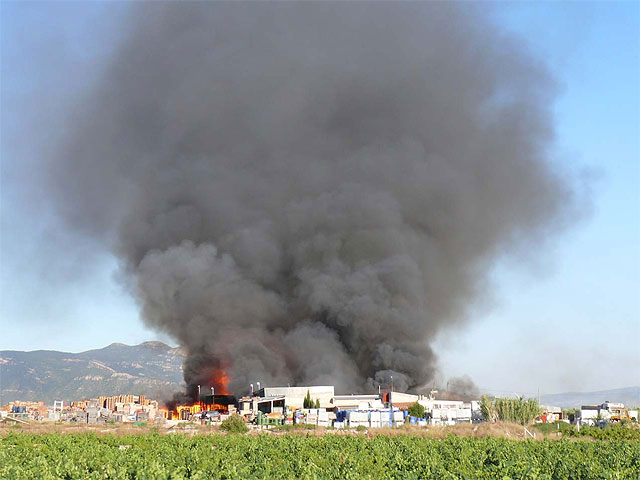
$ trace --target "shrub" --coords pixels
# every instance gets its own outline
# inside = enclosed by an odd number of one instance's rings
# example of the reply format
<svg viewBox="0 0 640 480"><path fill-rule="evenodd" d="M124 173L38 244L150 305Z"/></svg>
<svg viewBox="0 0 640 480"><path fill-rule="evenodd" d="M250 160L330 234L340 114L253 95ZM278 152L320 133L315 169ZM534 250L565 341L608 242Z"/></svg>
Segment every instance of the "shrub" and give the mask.
<svg viewBox="0 0 640 480"><path fill-rule="evenodd" d="M410 406L409 407L408 411L410 416L420 418L424 418L425 414L425 407L417 402L416 402Z"/></svg>
<svg viewBox="0 0 640 480"><path fill-rule="evenodd" d="M310 395L309 389L303 401L303 408L306 409L313 408L314 405Z"/></svg>
<svg viewBox="0 0 640 480"><path fill-rule="evenodd" d="M248 431L248 428L243 418L238 415L234 415L224 420L221 424L221 429L230 433L244 433Z"/></svg>
<svg viewBox="0 0 640 480"><path fill-rule="evenodd" d="M581 426L579 432L575 429L569 432L571 436L578 436L582 437L589 436L597 440L625 440L640 441L640 428L639 428L633 424L616 423L607 425L601 428L601 427L585 425Z"/></svg>
<svg viewBox="0 0 640 480"><path fill-rule="evenodd" d="M559 421L561 422L547 423L537 423L533 425L536 430L545 435L561 433L564 435L573 435L574 427L569 424L565 422Z"/></svg>
<svg viewBox="0 0 640 480"><path fill-rule="evenodd" d="M306 396L303 400L303 408L306 409L320 408L320 402L319 398L315 399L315 402L312 398L308 389Z"/></svg>

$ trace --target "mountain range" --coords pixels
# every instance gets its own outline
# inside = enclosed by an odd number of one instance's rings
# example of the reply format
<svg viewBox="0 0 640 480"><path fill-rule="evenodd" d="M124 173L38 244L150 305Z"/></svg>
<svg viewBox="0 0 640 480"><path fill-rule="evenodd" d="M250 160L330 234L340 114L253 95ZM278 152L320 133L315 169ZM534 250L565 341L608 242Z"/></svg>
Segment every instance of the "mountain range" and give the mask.
<svg viewBox="0 0 640 480"><path fill-rule="evenodd" d="M170 398L173 393L184 389L182 366L185 356L179 348L173 348L161 342L154 341L132 346L115 343L104 348L77 353L69 353L45 350L31 351L0 351L0 403L4 404L16 400L42 400L49 404L56 400L70 401L109 395L128 394L143 395L157 399ZM589 404L600 404L607 400L624 403L629 406L640 406L640 386L590 392L572 392L543 395L540 403L566 408Z"/></svg>
<svg viewBox="0 0 640 480"><path fill-rule="evenodd" d="M541 398L541 404L566 408L587 405L601 404L607 401L623 403L626 406L640 406L640 385L634 387L630 387L606 390L587 392L572 392L544 395Z"/></svg>
<svg viewBox="0 0 640 480"><path fill-rule="evenodd" d="M117 343L112 344L104 348L77 353L70 353L46 350L28 351L0 351L0 399L3 405L14 400L41 400L51 404L54 400L79 400L105 395L131 394L138 395L142 394L152 398L168 398L175 392L184 389L182 369L185 354L178 348L173 348L161 342L146 342L133 346Z"/></svg>

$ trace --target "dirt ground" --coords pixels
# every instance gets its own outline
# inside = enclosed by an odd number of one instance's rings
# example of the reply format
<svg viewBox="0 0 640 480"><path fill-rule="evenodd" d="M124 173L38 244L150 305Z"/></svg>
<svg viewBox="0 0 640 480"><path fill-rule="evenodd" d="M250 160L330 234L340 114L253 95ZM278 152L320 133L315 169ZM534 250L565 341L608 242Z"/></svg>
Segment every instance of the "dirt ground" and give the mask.
<svg viewBox="0 0 640 480"><path fill-rule="evenodd" d="M179 424L172 428L169 428L161 424L154 424L150 423L142 425L137 425L133 423L101 424L82 424L66 422L30 422L27 424L22 424L0 423L0 435L5 435L11 432L18 432L44 434L51 433L60 433L67 434L92 432L98 434L111 434L119 436L134 434L142 434L156 432L161 434L178 433L196 434L199 433L219 433L219 427L215 426L204 426L193 424Z"/></svg>

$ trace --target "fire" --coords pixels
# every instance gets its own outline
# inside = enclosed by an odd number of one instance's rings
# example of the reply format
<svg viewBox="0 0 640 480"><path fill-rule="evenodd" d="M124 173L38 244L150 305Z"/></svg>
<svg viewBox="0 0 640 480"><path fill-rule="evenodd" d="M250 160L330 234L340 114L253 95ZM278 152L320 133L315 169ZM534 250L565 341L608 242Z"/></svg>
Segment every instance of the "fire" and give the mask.
<svg viewBox="0 0 640 480"><path fill-rule="evenodd" d="M173 409L163 408L159 409L161 414L168 420L188 420L190 416L202 412L202 404L193 404L191 405L178 405Z"/></svg>
<svg viewBox="0 0 640 480"><path fill-rule="evenodd" d="M213 385L215 389L216 394L229 395L228 386L230 379L227 371L221 368L216 368L211 376L211 385Z"/></svg>
<svg viewBox="0 0 640 480"><path fill-rule="evenodd" d="M188 419L189 415L200 413L203 407L199 404L194 404L192 405L180 405L175 408L177 408L178 418L183 419Z"/></svg>
<svg viewBox="0 0 640 480"><path fill-rule="evenodd" d="M209 410L215 410L221 412L228 413L228 404L216 403L217 397L221 395L229 395L229 391L228 387L230 380L228 372L223 368L215 368L210 377L210 384L213 385L215 396L211 400L213 404L207 406Z"/></svg>
<svg viewBox="0 0 640 480"><path fill-rule="evenodd" d="M228 372L222 368L215 368L209 376L207 384L201 386L201 397L196 402L192 403L169 404L166 408L161 408L160 412L166 419L173 420L187 420L192 415L198 414L203 411L218 411L224 413L229 413L229 403L225 401L224 396L230 396L228 387L230 380ZM208 388L213 388L213 395L209 393ZM226 403L215 403L221 400Z"/></svg>

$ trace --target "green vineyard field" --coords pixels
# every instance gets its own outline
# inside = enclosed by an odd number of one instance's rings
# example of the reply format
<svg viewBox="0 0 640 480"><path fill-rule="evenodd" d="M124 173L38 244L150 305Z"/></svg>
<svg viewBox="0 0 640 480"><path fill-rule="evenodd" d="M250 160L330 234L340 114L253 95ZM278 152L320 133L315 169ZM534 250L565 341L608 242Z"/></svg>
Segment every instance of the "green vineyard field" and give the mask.
<svg viewBox="0 0 640 480"><path fill-rule="evenodd" d="M45 434L11 433L0 438L0 478L14 480L79 479L268 479L291 478L326 479L562 479L640 479L640 442L623 440L596 441L571 439L518 441L501 438L465 438L450 436L442 440L408 435L366 437L362 435L215 435L161 435L154 433L123 436L84 434Z"/></svg>

